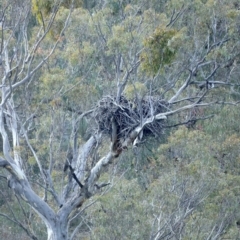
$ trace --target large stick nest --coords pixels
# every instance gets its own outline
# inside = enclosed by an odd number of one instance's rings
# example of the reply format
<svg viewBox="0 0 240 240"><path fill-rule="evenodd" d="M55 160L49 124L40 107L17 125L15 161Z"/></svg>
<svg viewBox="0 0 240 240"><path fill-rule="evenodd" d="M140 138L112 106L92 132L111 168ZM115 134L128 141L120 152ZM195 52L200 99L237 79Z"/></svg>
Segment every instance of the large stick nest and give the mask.
<svg viewBox="0 0 240 240"><path fill-rule="evenodd" d="M94 112L94 117L97 124L99 130L106 134L111 136L112 132L112 119L114 118L115 123L117 123L118 131L118 138L126 138L132 130L143 123L145 119L149 118L155 115L166 111L167 104L164 100L157 97L147 96L141 99L129 100L122 95L119 102L116 101L116 98L109 96L103 98L99 101L97 106ZM145 126L143 132L143 136L152 136L156 137L162 134L164 126L164 120L156 120L151 123Z"/></svg>

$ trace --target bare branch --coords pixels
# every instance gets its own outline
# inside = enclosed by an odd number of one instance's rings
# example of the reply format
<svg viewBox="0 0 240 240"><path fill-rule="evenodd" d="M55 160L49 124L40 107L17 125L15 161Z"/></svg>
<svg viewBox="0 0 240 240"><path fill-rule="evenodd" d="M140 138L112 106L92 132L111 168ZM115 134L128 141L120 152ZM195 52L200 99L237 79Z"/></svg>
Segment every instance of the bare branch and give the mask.
<svg viewBox="0 0 240 240"><path fill-rule="evenodd" d="M192 71L191 71L188 77L184 83L178 90L176 94L172 97L171 98L168 102L171 103L173 103L180 95L186 88L189 84L191 80L192 76Z"/></svg>
<svg viewBox="0 0 240 240"><path fill-rule="evenodd" d="M15 218L13 219L7 215L2 213L0 213L0 217L1 216L7 219L17 225L24 230L29 237L34 240L38 240L38 238L23 225L21 221L16 220Z"/></svg>
<svg viewBox="0 0 240 240"><path fill-rule="evenodd" d="M19 86L30 80L32 78L36 71L40 69L51 56L56 48L68 24L70 18L71 12L70 10L69 13L64 25L64 26L59 35L59 37L52 48L49 53L36 67L31 70L32 63L33 61L34 55L37 49L40 44L44 39L49 31L53 23L57 13L58 9L58 7L56 7L51 17L45 32L44 33L36 43L30 53L29 53L31 57L27 57L31 59L30 60L28 64L28 70L26 75L23 79L18 82L13 84L13 85L10 84L9 88L5 90L5 93L3 99L2 97L2 101L1 106L5 105L6 101L10 96L12 91L13 90ZM6 54L6 58L5 62L8 62L7 56ZM9 69L7 72L11 71L10 70L9 67L6 69Z"/></svg>
<svg viewBox="0 0 240 240"><path fill-rule="evenodd" d="M173 10L172 13L169 23L165 26L168 27L174 24L178 19L186 10L188 8L184 8L184 4L183 4L180 10L176 13L176 9Z"/></svg>

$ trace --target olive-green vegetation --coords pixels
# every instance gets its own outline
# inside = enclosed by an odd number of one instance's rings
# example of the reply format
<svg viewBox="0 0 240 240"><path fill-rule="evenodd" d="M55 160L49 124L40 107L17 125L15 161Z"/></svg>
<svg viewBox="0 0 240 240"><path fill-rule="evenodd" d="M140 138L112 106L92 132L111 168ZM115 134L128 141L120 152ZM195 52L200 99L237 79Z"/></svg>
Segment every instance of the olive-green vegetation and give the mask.
<svg viewBox="0 0 240 240"><path fill-rule="evenodd" d="M17 151L24 160L24 168L34 189L54 210L58 209L51 194L40 178L40 168L33 153L29 148L30 143L45 170L51 163L51 174L55 189L60 191L67 182L67 174L62 172L68 149L76 143L78 147L89 138L92 132L97 131L94 118L82 118L80 122L75 121L83 113L95 107L104 95L115 96L117 84L122 82L126 73L131 73L122 95L131 100L151 95L167 99L171 98L186 80L191 70L191 82L180 99L189 98L189 104L195 101L194 97L205 87L207 81L224 82L224 85L215 85L208 94L206 101L212 104L206 108L194 108L188 111L179 113L169 118L161 137L150 136L132 150L124 152L118 160L105 169L99 180L111 183L83 204L83 210L69 222L69 229L73 230L78 226L75 239L152 239L240 239L240 214L239 210L240 194L240 109L238 105L230 105L240 100L239 78L240 52L240 5L238 0L160 0L134 0L76 1L62 1L56 5L54 1L44 0L32 0L27 39L29 43L29 49L33 46L40 27L46 28L52 12L59 8L52 26L43 42L36 48L32 64L37 66L37 61L48 55L54 43L58 40L58 45L51 56L35 74L30 81L15 89L12 95L19 117L18 122L28 130L28 142L21 136ZM20 197L16 198L7 187L6 171L1 170L0 179L0 239L31 239L27 232L6 217L23 224L25 229L30 229L40 239L47 239L46 230L41 220L35 213ZM97 156L103 156L110 144L103 144L96 153L90 156L88 172L96 161ZM13 45L18 41L17 28L0 32ZM61 34L68 14L72 11L65 33ZM11 9L7 8L7 22L13 22ZM77 133L78 140L74 142L72 136ZM7 1L2 1L1 7L7 6ZM28 72L27 67L23 65L22 72ZM176 102L179 107L183 106L183 102Z"/></svg>

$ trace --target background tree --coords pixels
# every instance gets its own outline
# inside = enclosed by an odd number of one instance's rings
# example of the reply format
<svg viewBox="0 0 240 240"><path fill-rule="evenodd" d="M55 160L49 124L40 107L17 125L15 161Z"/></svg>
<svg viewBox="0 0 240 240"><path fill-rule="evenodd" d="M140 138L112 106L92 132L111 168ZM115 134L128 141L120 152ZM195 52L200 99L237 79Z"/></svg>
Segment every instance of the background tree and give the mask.
<svg viewBox="0 0 240 240"><path fill-rule="evenodd" d="M238 83L239 31L239 11L235 1L159 1L143 1L97 1L71 3L67 1L56 2L42 1L3 1L1 16L1 71L2 75L0 115L0 130L2 138L2 155L0 166L5 169L3 178L16 195L23 214L28 220L25 225L13 216L2 214L14 221L33 239L57 239L71 239L91 236L96 239L112 239L119 236L123 239L177 239L184 237L207 239L223 236L237 237L236 224L239 217L235 213L239 197L236 185L238 181L238 152L239 138L238 133L233 134L226 125L225 135L219 139L220 120L216 119L199 124L197 120L210 118L214 112L225 113L232 110L227 104L237 104L239 96ZM32 215L31 208L35 211L47 228L47 234L38 233L36 226L29 226ZM185 125L176 131L168 130L179 125ZM233 117L238 115L235 107ZM133 147L133 151L126 150Z"/></svg>

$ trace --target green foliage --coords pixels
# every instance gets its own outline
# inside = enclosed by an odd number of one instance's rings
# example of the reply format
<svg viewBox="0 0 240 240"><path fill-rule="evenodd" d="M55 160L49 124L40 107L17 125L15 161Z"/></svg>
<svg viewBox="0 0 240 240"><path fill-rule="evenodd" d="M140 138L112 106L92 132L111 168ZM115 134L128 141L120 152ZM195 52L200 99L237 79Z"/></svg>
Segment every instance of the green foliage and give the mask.
<svg viewBox="0 0 240 240"><path fill-rule="evenodd" d="M118 238L123 239L145 239L149 237L151 226L151 222L146 219L146 215L148 211L148 206L145 201L146 196L141 190L136 182L137 181L127 181L123 179L119 179L119 183L112 189L110 193L103 196L98 199L98 203L90 210L89 214L94 216L93 223L95 227L93 235L93 239L114 239Z"/></svg>
<svg viewBox="0 0 240 240"><path fill-rule="evenodd" d="M54 95L54 91L58 92L61 89L59 89L62 85L66 77L63 70L59 68L52 68L51 70L42 75L40 80L42 84L42 90L44 95L47 96L47 92L51 92L50 93ZM44 92L45 90L46 92Z"/></svg>
<svg viewBox="0 0 240 240"><path fill-rule="evenodd" d="M36 17L39 23L42 23L43 19L44 18L49 15L50 15L54 8L59 4L63 7L69 9L71 8L73 1L74 3L73 8L78 8L82 6L83 5L82 0L74 0L76 1L68 0L59 1L43 0L32 0L32 12Z"/></svg>
<svg viewBox="0 0 240 240"><path fill-rule="evenodd" d="M44 26L44 32L46 27L50 19L52 13L58 8L59 8L53 23L49 32L48 33L48 37L50 37L50 39L55 40L59 38L59 35L65 24L66 19L68 14L69 14L69 9L72 8L72 1L70 0L59 1L43 0L32 0L32 13L36 18L38 23ZM78 8L82 6L82 0L75 0L73 6L74 8Z"/></svg>
<svg viewBox="0 0 240 240"><path fill-rule="evenodd" d="M160 27L155 30L153 34L144 41L144 50L142 54L141 55L141 62L142 70L146 72L150 75L153 75L157 73L164 65L169 64L172 62L175 56L177 49L177 48L174 43L174 39L177 35L177 31L173 29L169 29L164 27Z"/></svg>
<svg viewBox="0 0 240 240"><path fill-rule="evenodd" d="M50 0L32 0L32 11L34 15L36 15L38 22L42 23L43 19L43 16L49 15L51 12L52 8L54 4L54 2Z"/></svg>
<svg viewBox="0 0 240 240"><path fill-rule="evenodd" d="M113 50L119 52L125 52L127 47L126 42L130 42L129 41L130 34L125 34L127 33L123 26L113 26L112 32L113 36L113 37L109 39L107 44L109 48L113 51Z"/></svg>
<svg viewBox="0 0 240 240"><path fill-rule="evenodd" d="M137 82L133 85L134 84L130 85L129 85L125 88L125 92L124 92L126 96L128 99L132 99L138 96L139 97L143 97L147 92L147 88L143 83Z"/></svg>
<svg viewBox="0 0 240 240"><path fill-rule="evenodd" d="M240 116L239 106L231 106L225 105L227 106L220 107L216 107L215 110L215 114L214 118L209 120L205 121L202 123L207 132L215 138L219 142L223 142L227 136L232 136L230 135L235 134L239 135L240 131L240 127L238 121L238 120Z"/></svg>
<svg viewBox="0 0 240 240"><path fill-rule="evenodd" d="M88 212L88 216L94 226L93 239L111 239L120 237L122 239L144 239L148 238L159 229L162 229L162 236L169 234L174 227L178 219L183 219L179 222L184 222L184 229L181 233L182 239L205 239L211 235L217 233L215 226L220 224L223 229L222 237L226 238L237 239L238 233L236 222L239 217L238 210L238 203L240 198L239 185L240 180L238 171L239 166L229 164L238 159L239 151L239 138L237 134L229 135L232 132L227 130L223 141L218 143L218 133L221 140L222 131L213 135L208 133L210 126L221 125L222 118L217 118L214 123L211 119L211 124L201 125L200 130L191 130L185 127L180 127L172 132L165 143L160 145L155 156L148 157L146 168L142 168L140 175L144 171L148 178L148 183L145 188L141 188L143 183L138 181L136 175L126 179L122 178L121 179L115 178L114 185L108 193L98 198L97 204ZM222 169L221 164L216 158L216 153L221 156L222 152L228 153L224 165L229 167L227 172ZM158 222L156 220L157 216L161 216L162 221ZM184 211L194 209L189 215ZM175 230L176 237L179 233ZM235 110L235 115L239 112Z"/></svg>

